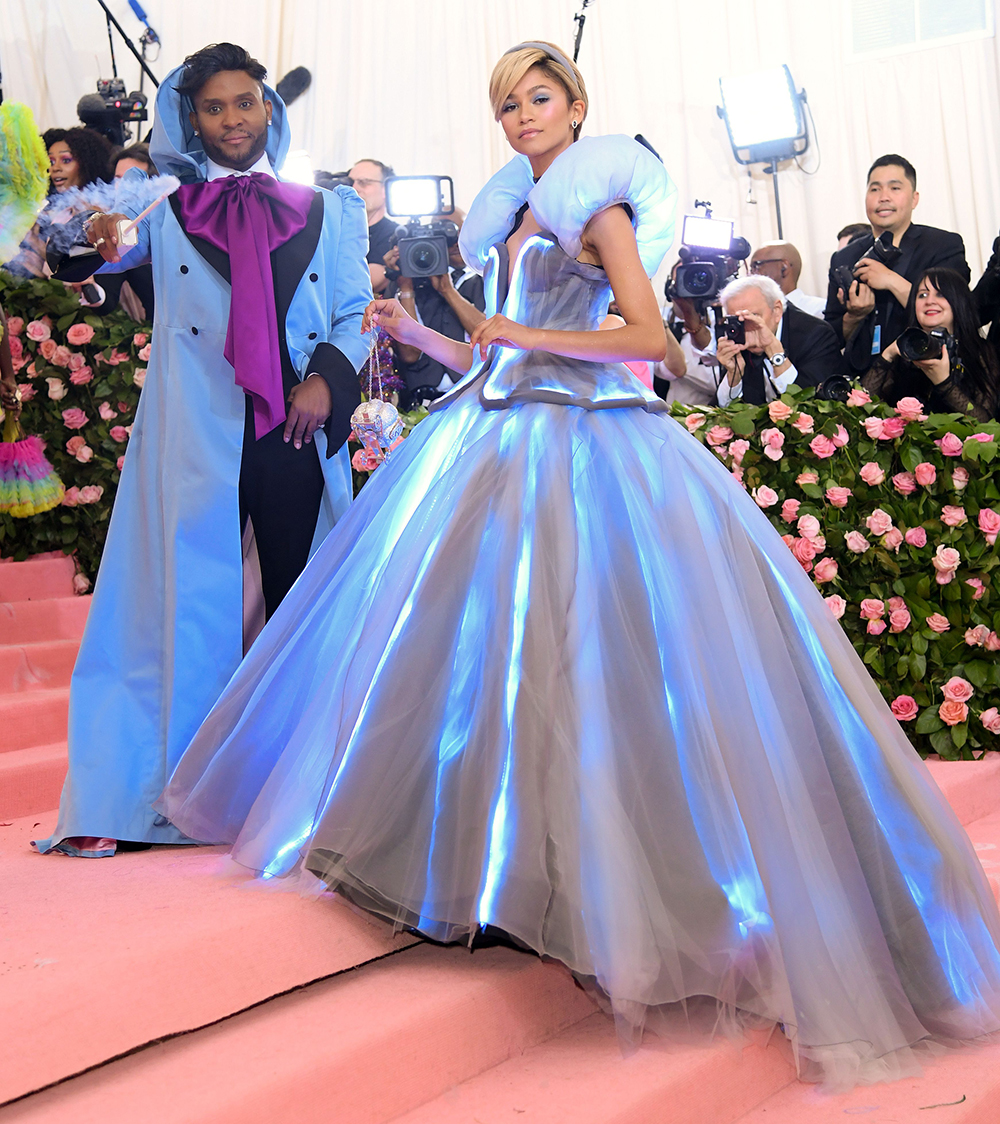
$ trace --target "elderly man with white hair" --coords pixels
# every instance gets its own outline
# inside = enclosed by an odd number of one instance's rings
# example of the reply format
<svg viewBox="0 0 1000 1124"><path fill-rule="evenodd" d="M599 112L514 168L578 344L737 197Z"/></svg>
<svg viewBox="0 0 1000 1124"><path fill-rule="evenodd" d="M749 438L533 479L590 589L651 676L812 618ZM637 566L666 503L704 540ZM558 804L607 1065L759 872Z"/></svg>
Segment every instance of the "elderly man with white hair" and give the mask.
<svg viewBox="0 0 1000 1124"><path fill-rule="evenodd" d="M720 301L727 316L739 318L745 335L745 342L736 342L725 334L719 339L715 350L724 374L718 390L718 404L723 407L738 399L754 404L762 404L780 396L793 382L806 387L819 385L832 375L844 373L845 366L836 334L826 321L810 315L789 303L775 281L763 275L751 275L731 281L721 292Z"/></svg>

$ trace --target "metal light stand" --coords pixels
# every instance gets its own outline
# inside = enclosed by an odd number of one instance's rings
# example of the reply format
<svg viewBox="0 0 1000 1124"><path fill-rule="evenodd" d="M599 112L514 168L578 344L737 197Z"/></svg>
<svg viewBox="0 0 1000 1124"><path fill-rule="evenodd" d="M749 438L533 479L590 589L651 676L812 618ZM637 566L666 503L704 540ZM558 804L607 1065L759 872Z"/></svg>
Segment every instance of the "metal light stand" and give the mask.
<svg viewBox="0 0 1000 1124"><path fill-rule="evenodd" d="M111 44L112 63L114 76L117 77L117 69L115 63L113 38L111 34L111 25L118 31L127 47L141 67L142 74L150 79L154 86L158 88L159 82L148 66L143 55L139 52L130 38L110 10L104 0L96 0L105 13L108 27L109 40Z"/></svg>

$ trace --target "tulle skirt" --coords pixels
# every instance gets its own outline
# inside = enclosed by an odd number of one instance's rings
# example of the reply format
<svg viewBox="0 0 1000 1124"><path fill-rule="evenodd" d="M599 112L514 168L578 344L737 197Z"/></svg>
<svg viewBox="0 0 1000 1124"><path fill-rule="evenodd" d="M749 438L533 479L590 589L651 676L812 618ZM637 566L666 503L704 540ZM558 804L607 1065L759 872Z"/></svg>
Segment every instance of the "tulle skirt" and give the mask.
<svg viewBox="0 0 1000 1124"><path fill-rule="evenodd" d="M485 411L472 389L426 421L373 477L271 620L184 756L159 807L192 838L232 843L236 860L272 878L306 868L362 906L440 941L467 939L487 925L564 964L606 998L626 1036L640 1030L648 1013L704 996L723 1025L766 1019L783 1026L804 1078L844 1087L914 1071L916 1051L990 1035L1000 1028L1000 919L974 850L830 611L763 514L714 456L672 419L631 408L595 410L533 402Z"/></svg>

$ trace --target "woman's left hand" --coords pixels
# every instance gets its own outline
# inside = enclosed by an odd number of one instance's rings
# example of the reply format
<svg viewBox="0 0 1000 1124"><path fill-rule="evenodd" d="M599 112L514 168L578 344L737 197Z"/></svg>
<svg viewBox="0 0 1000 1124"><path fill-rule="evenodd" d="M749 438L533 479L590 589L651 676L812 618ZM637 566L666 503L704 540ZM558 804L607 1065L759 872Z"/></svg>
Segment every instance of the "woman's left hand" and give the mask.
<svg viewBox="0 0 1000 1124"><path fill-rule="evenodd" d="M490 344L532 351L537 345L538 331L520 324L501 315L495 315L478 324L471 334L470 342L474 352L478 346L481 359L485 360L487 356L487 349Z"/></svg>
<svg viewBox="0 0 1000 1124"><path fill-rule="evenodd" d="M950 359L947 348L943 346L941 358L916 361L915 365L924 372L932 383L938 385L946 381L950 373Z"/></svg>

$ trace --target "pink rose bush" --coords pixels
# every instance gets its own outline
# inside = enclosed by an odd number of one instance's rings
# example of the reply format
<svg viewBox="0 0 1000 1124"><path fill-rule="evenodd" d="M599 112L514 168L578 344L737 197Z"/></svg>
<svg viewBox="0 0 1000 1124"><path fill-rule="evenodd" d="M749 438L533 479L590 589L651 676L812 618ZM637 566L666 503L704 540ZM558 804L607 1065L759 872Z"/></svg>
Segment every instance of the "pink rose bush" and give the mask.
<svg viewBox="0 0 1000 1124"><path fill-rule="evenodd" d="M94 337L94 331L93 327L85 323L76 323L69 327L66 334L67 342L72 345L78 347L89 343Z"/></svg>
<svg viewBox="0 0 1000 1124"><path fill-rule="evenodd" d="M795 387L767 406L733 405L724 410L674 405L671 409L702 442L713 429L730 430L743 445L723 456L780 534L797 564L810 576L865 663L918 751L950 758L976 755L1000 743L1000 602L997 584L1000 574L1000 425L937 415L917 398L902 399L893 408L855 387L845 404L818 400L812 391Z"/></svg>

